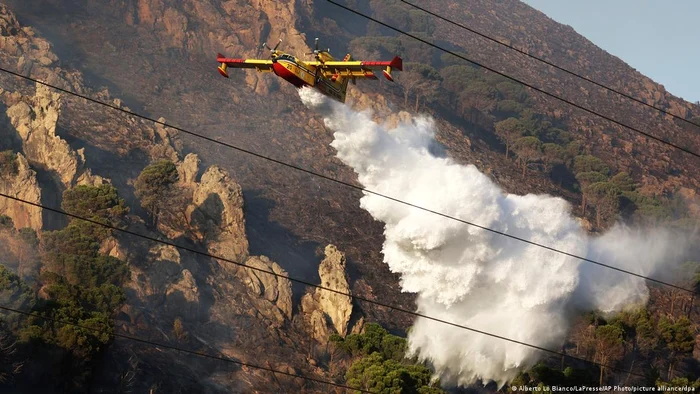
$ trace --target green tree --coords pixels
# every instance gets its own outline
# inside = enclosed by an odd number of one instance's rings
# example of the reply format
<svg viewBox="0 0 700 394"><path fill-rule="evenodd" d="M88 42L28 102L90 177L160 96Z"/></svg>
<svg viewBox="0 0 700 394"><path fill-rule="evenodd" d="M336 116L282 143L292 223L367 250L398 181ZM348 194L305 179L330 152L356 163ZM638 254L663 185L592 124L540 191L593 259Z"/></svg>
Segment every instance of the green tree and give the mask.
<svg viewBox="0 0 700 394"><path fill-rule="evenodd" d="M398 79L404 90L404 105L408 105L408 98L411 93L415 96L415 111L417 112L419 108L420 99L426 100L430 100L434 98L437 92L439 85L442 80L442 76L431 66L420 63L409 63L405 64L405 69L400 75Z"/></svg>
<svg viewBox="0 0 700 394"><path fill-rule="evenodd" d="M426 45L419 41L409 37L401 35L398 38L404 51L403 54L406 59L410 59L412 61L421 63L427 66L431 66L434 56L434 51L433 47ZM429 34L422 32L413 32L412 35L427 41L431 39ZM392 57L396 55L395 53L389 55Z"/></svg>
<svg viewBox="0 0 700 394"><path fill-rule="evenodd" d="M28 318L19 332L21 342L30 342L34 346L52 348L54 353L64 359L66 373L62 375L65 380L65 391L81 391L89 378L93 359L109 344L113 322L111 317L125 300L123 284L129 277L129 269L125 263L113 257L99 254L99 249L102 235L95 232L95 226L80 220L74 220L61 230L43 232L40 243L42 268L38 280L44 296L36 305L35 313L55 320L54 321L37 318ZM123 201L116 196L116 191L111 186L75 188L65 193L64 207L67 211L102 220L118 220L125 212ZM69 321L87 327L83 328L59 323L63 321ZM35 242L35 234L27 232L27 242ZM99 332L89 329L91 327L101 330Z"/></svg>
<svg viewBox="0 0 700 394"><path fill-rule="evenodd" d="M509 385L508 392L514 393L520 390L511 390L510 387L529 386L538 386L543 388L549 386L557 385L562 386L591 386L597 384L596 376L591 374L589 370L580 369L568 367L561 371L551 368L540 361L527 372L522 372L511 381ZM547 392L544 389L539 392Z"/></svg>
<svg viewBox="0 0 700 394"><path fill-rule="evenodd" d="M493 86L480 79L477 79L472 81L466 86L464 90L459 92L457 96L459 100L462 114L466 113L470 110L477 110L485 113L493 110L497 102L497 93Z"/></svg>
<svg viewBox="0 0 700 394"><path fill-rule="evenodd" d="M128 209L125 204L124 200L119 197L116 188L109 184L105 184L98 186L79 185L71 189L66 190L63 194L62 208L67 212L79 216L89 218L95 220L104 219L108 219L110 224L117 224L128 213Z"/></svg>
<svg viewBox="0 0 700 394"><path fill-rule="evenodd" d="M595 332L595 339L596 343L595 350L595 361L601 364L600 369L599 385L603 385L605 372L608 368L607 366L611 366L623 358L624 352L624 341L623 337L624 333L623 329L618 325L608 325L598 326Z"/></svg>
<svg viewBox="0 0 700 394"><path fill-rule="evenodd" d="M513 82L508 80L501 82L497 83L496 88L499 93L504 99L508 100L512 100L519 103L523 103L527 101L528 96L526 91L523 85L518 83Z"/></svg>
<svg viewBox="0 0 700 394"><path fill-rule="evenodd" d="M51 353L62 359L64 391L83 391L93 368L92 363L97 355L109 344L113 325L112 316L125 300L123 285L129 276L129 270L125 263L113 257L99 254L99 235L81 221L75 220L62 230L45 232L41 239L42 259L43 266L38 280L45 296L35 307L35 313L54 320L48 320L33 317L26 320L19 332L21 342L30 343L37 348L53 349ZM63 320L75 323L86 328L63 324ZM55 368L52 364L46 368Z"/></svg>
<svg viewBox="0 0 700 394"><path fill-rule="evenodd" d="M636 191L625 192L624 195L628 199L636 206L636 210L634 213L634 219L643 223L654 225L670 220L673 216L673 212L671 208L668 204L665 204L663 199L656 196L643 195L635 190Z"/></svg>
<svg viewBox="0 0 700 394"><path fill-rule="evenodd" d="M10 217L6 215L0 215L0 229L9 230L13 230L14 228L14 223L11 217Z"/></svg>
<svg viewBox="0 0 700 394"><path fill-rule="evenodd" d="M636 348L644 357L648 357L652 351L656 350L659 344L656 331L655 322L647 309L643 308L621 312L611 323L619 321L626 326L632 327L634 334L634 344Z"/></svg>
<svg viewBox="0 0 700 394"><path fill-rule="evenodd" d="M567 154L565 148L557 144L553 143L546 143L542 145L542 160L545 167L546 172L550 173L554 166L564 164L567 158Z"/></svg>
<svg viewBox="0 0 700 394"><path fill-rule="evenodd" d="M113 185L106 184L98 186L80 185L67 190L63 193L62 204L63 210L71 214L98 222L115 226L120 225L128 212L128 208L123 200L118 195L117 190ZM82 221L81 226L90 227L95 234L99 234L98 238L102 240L111 234L110 229L94 224L88 222Z"/></svg>
<svg viewBox="0 0 700 394"><path fill-rule="evenodd" d="M509 149L514 141L518 138L520 138L525 131L525 127L522 122L515 118L509 118L495 124L495 130L496 134L506 146L506 158L508 158Z"/></svg>
<svg viewBox="0 0 700 394"><path fill-rule="evenodd" d="M675 365L684 357L692 353L695 345L694 329L690 320L686 317L682 317L674 321L664 316L659 319L658 328L659 336L669 351L668 361L669 365L667 375L667 379L673 379L673 373Z"/></svg>
<svg viewBox="0 0 700 394"><path fill-rule="evenodd" d="M588 172L576 173L576 179L581 187L582 195L582 215L585 215L586 211L587 203L587 195L585 192L586 188L593 183L604 182L608 179L606 176L598 172L592 171Z"/></svg>
<svg viewBox="0 0 700 394"><path fill-rule="evenodd" d="M573 168L573 160L581 153L582 147L581 149L581 144L577 141L572 141L567 144L565 148L567 152L567 155L569 159L567 161L567 165L571 168Z"/></svg>
<svg viewBox="0 0 700 394"><path fill-rule="evenodd" d="M345 375L347 385L379 393L445 394L439 387L439 382L432 382L430 370L422 364L417 364L405 358L405 354L407 347L406 339L390 334L380 325L373 323L367 323L361 334L350 334L345 339L336 334L331 336L330 342L353 357L352 363Z"/></svg>
<svg viewBox="0 0 700 394"><path fill-rule="evenodd" d="M0 303L3 305L21 308L25 308L34 304L35 300L31 290L23 280L18 275L7 269L4 265L0 264Z"/></svg>
<svg viewBox="0 0 700 394"><path fill-rule="evenodd" d="M384 359L381 354L375 352L358 360L351 365L346 374L346 381L348 385L381 394L416 393L445 393L438 389L431 381L431 371L424 366L420 365L406 365L391 359Z"/></svg>
<svg viewBox="0 0 700 394"><path fill-rule="evenodd" d="M161 160L146 167L139 175L135 183L135 194L141 201L141 205L151 213L153 217L155 226L157 224L157 220L160 210L167 205L172 192L172 186L178 181L179 177L176 166L172 161L166 160Z"/></svg>
<svg viewBox="0 0 700 394"><path fill-rule="evenodd" d="M39 244L39 240L36 231L28 227L24 227L26 228L21 228L18 232L21 240L31 247L37 247Z"/></svg>
<svg viewBox="0 0 700 394"><path fill-rule="evenodd" d="M588 185L584 190L584 194L589 201L596 207L596 224L600 228L602 219L608 220L617 214L619 210L619 204L620 190L613 182L598 182Z"/></svg>
<svg viewBox="0 0 700 394"><path fill-rule="evenodd" d="M609 167L597 157L589 155L582 155L574 157L574 174L586 172L598 172L602 174L607 176L609 173Z"/></svg>
<svg viewBox="0 0 700 394"><path fill-rule="evenodd" d="M434 33L436 27L433 19L427 14L419 10L414 9L410 9L408 12L409 17L410 31L415 32L423 33L429 35Z"/></svg>
<svg viewBox="0 0 700 394"><path fill-rule="evenodd" d="M514 117L518 116L523 109L523 105L515 101L511 100L504 100L496 103L495 111L494 111L497 116L510 117Z"/></svg>
<svg viewBox="0 0 700 394"><path fill-rule="evenodd" d="M700 379L695 379L697 380L692 381L687 378L674 378L669 382L665 382L659 379L655 382L658 389L662 386L667 387L692 387L696 391L700 390ZM669 390L664 390L667 391Z"/></svg>
<svg viewBox="0 0 700 394"><path fill-rule="evenodd" d="M478 71L474 68L470 66L462 64L457 64L443 68L440 72L443 79L442 86L444 88L449 92L455 94L464 90L475 81L479 81Z"/></svg>
<svg viewBox="0 0 700 394"><path fill-rule="evenodd" d="M522 176L525 176L528 164L541 158L541 154L542 144L540 140L532 136L525 137L521 137L513 142L513 149L519 157L523 170Z"/></svg>
<svg viewBox="0 0 700 394"><path fill-rule="evenodd" d="M8 150L0 152L0 175L4 177L13 177L17 175L19 170L16 153Z"/></svg>
<svg viewBox="0 0 700 394"><path fill-rule="evenodd" d="M619 188L621 192L629 192L634 191L636 187L636 183L627 172L620 172L611 178L610 181L614 184Z"/></svg>

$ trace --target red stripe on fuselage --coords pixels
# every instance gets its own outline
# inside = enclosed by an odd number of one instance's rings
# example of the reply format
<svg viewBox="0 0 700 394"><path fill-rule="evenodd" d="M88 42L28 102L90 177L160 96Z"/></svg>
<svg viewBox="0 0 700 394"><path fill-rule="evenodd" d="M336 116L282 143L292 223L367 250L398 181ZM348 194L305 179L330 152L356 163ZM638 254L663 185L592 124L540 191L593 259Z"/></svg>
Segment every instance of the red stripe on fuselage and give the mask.
<svg viewBox="0 0 700 394"><path fill-rule="evenodd" d="M273 64L273 70L275 74L289 82L298 88L305 86L309 86L305 81L301 79L294 73L285 66L288 64L293 64L285 61L278 61Z"/></svg>
<svg viewBox="0 0 700 394"><path fill-rule="evenodd" d="M231 58L217 57L217 62L220 63L226 63L230 65L232 64L241 63L245 63L246 59L237 59Z"/></svg>
<svg viewBox="0 0 700 394"><path fill-rule="evenodd" d="M390 66L392 62L388 61L364 61L360 63L363 66Z"/></svg>

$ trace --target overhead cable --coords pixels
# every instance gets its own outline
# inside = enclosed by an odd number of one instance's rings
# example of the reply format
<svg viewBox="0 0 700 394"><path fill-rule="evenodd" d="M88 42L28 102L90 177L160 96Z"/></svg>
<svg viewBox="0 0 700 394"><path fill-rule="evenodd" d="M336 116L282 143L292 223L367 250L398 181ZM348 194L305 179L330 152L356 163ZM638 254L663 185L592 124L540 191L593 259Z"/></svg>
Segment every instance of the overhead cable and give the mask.
<svg viewBox="0 0 700 394"><path fill-rule="evenodd" d="M580 74L569 70L540 57L531 54L483 33L464 25L424 8L405 0L399 0L407 5L433 16L444 21L473 33L488 40L517 52L568 74L586 81L599 87L617 94L628 99L653 109L689 124L700 128L700 124L692 122L692 121L655 106L635 97L605 85Z"/></svg>
<svg viewBox="0 0 700 394"><path fill-rule="evenodd" d="M60 214L134 236L196 254L270 275L279 278L302 284L325 291L345 296L355 300L386 308L409 315L422 318L468 331L498 339L555 355L568 357L572 359L616 370L624 371L622 369L577 357L562 352L495 334L417 312L382 302L355 295L350 292L346 292L288 276L269 270L252 266L230 259L218 256L150 236L138 233L102 222L86 218L60 210L0 193L0 196L19 202L44 209L48 211ZM642 377L645 375L633 374Z"/></svg>
<svg viewBox="0 0 700 394"><path fill-rule="evenodd" d="M594 115L630 130L694 156L700 159L700 154L661 138L624 123L601 113L544 90L533 85L484 65L459 54L395 27L383 22L363 13L338 3L333 0L325 0L330 3L388 28L409 37L426 44L432 47L461 59L515 82L574 107Z"/></svg>
<svg viewBox="0 0 700 394"><path fill-rule="evenodd" d="M53 88L57 90L118 111L161 125L204 140L230 148L246 154L324 179L335 183L396 202L407 206L421 210L502 236L535 246L586 262L647 280L687 292L694 293L694 291L656 279L603 263L520 237L513 235L446 214L411 203L334 178L276 159L246 149L229 143L220 141L152 118L144 115L67 90L30 77L19 74L0 67L0 71L2 71L39 84ZM14 198L7 195L1 194L8 198Z"/></svg>
<svg viewBox="0 0 700 394"><path fill-rule="evenodd" d="M375 392L340 384L334 382L278 370L272 368L239 361L226 357L212 355L175 346L144 339L124 334L111 332L110 335L117 337L144 344L165 349L174 350L184 353L240 365L245 367L262 370L287 376L329 385L341 388L360 391L360 392L373 394ZM0 305L0 310L20 314L31 317L37 318L54 323L71 326L99 333L107 333L106 331L76 323L75 321L61 320Z"/></svg>

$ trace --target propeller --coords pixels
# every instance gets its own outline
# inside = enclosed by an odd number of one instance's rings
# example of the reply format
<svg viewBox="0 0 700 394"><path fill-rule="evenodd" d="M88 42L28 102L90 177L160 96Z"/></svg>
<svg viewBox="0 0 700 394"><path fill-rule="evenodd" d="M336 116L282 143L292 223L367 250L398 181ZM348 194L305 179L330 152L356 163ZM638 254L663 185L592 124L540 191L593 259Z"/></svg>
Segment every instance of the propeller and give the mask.
<svg viewBox="0 0 700 394"><path fill-rule="evenodd" d="M314 55L318 60L319 58L319 53L323 51L319 50L319 38L315 38L314 51L310 53L306 53L306 55ZM324 51L330 53L330 48L329 48Z"/></svg>
<svg viewBox="0 0 700 394"><path fill-rule="evenodd" d="M266 44L268 43L263 43L261 49L266 48L269 50L274 54L277 50L282 41L281 37L278 42L274 47L275 48L271 48Z"/></svg>

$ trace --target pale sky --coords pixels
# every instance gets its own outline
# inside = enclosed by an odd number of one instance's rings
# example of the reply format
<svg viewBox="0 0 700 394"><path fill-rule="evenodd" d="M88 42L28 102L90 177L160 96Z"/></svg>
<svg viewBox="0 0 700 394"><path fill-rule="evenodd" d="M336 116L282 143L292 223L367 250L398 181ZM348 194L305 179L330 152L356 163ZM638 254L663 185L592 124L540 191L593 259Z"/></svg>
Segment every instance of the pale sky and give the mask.
<svg viewBox="0 0 700 394"><path fill-rule="evenodd" d="M527 4L537 9L556 21L570 26L589 40L609 53L619 58L638 71L664 86L670 93L692 102L700 101L700 0L538 0L522 0Z"/></svg>

